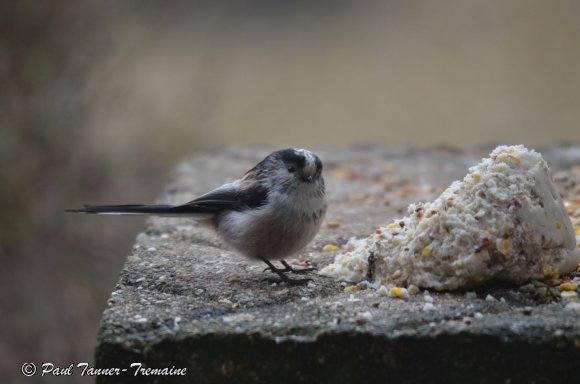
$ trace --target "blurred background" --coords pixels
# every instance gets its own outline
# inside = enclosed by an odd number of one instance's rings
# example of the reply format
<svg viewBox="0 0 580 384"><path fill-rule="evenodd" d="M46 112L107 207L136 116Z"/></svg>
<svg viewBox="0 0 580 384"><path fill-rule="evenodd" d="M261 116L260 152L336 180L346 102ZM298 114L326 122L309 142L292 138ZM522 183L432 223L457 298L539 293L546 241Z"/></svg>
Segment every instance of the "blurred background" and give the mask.
<svg viewBox="0 0 580 384"><path fill-rule="evenodd" d="M489 0L453 1L322 0L268 1L121 1L87 0L33 1L16 0L0 2L0 376L9 382L24 381L19 372L22 362L51 362L65 366L72 362L91 361L99 319L143 219L126 218L110 219L65 216L63 209L85 203L151 202L160 194L174 164L196 151L231 145L330 147L354 144L415 145L450 144L464 149L490 142L537 145L580 140L580 1ZM66 382L83 381L77 375Z"/></svg>

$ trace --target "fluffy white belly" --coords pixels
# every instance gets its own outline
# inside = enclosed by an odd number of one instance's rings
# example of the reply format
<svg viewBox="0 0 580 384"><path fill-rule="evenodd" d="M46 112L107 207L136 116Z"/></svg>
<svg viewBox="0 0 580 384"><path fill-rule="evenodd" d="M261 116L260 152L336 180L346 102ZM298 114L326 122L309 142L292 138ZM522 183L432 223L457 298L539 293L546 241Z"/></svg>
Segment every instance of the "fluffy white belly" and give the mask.
<svg viewBox="0 0 580 384"><path fill-rule="evenodd" d="M228 244L247 257L259 259L281 259L292 255L299 251L311 241L317 233L324 218L326 207L323 199L319 204L309 204L304 211L287 207L282 207L276 204L269 205L257 210L232 211L219 218L218 222L217 231Z"/></svg>

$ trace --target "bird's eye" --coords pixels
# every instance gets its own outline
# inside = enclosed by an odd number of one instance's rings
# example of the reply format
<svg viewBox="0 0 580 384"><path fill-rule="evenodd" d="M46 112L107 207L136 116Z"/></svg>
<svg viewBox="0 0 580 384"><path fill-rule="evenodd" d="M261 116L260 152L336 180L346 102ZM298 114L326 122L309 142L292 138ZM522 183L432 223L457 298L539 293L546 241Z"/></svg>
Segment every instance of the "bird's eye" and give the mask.
<svg viewBox="0 0 580 384"><path fill-rule="evenodd" d="M288 172L293 173L297 170L296 169L295 166L291 165L287 167L288 171Z"/></svg>

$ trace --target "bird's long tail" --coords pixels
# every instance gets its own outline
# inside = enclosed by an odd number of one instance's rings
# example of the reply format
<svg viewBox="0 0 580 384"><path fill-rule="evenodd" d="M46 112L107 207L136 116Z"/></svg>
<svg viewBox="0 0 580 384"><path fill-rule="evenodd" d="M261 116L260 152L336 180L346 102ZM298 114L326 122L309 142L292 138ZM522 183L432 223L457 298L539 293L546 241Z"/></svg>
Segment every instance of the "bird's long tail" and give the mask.
<svg viewBox="0 0 580 384"><path fill-rule="evenodd" d="M213 210L203 206L186 204L177 206L167 205L105 205L101 206L87 205L81 208L71 209L67 209L66 212L91 214L112 215L141 215L146 214L150 215L173 216L182 216L215 213L215 208Z"/></svg>

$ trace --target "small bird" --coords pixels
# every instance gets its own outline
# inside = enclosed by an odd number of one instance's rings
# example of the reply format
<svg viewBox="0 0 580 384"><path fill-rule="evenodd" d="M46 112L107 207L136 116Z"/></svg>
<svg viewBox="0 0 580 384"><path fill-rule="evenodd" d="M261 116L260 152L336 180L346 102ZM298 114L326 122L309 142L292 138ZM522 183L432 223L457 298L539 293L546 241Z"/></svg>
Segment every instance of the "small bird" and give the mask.
<svg viewBox="0 0 580 384"><path fill-rule="evenodd" d="M194 216L211 225L226 243L243 255L249 258L263 261L268 266L264 271L269 270L278 275L280 279L267 279L275 281L283 281L289 284L304 284L311 279L292 279L287 276L288 272L300 274L315 270L315 268L294 268L283 259L295 254L307 245L318 232L325 215L327 206L324 180L322 176L322 161L313 153L304 149L284 149L272 153L244 174L242 178L217 188L190 202L180 205L118 205L100 206L86 205L82 208L66 210L67 212L118 215L138 215L143 214L173 216ZM270 260L279 260L284 268L277 268Z"/></svg>

